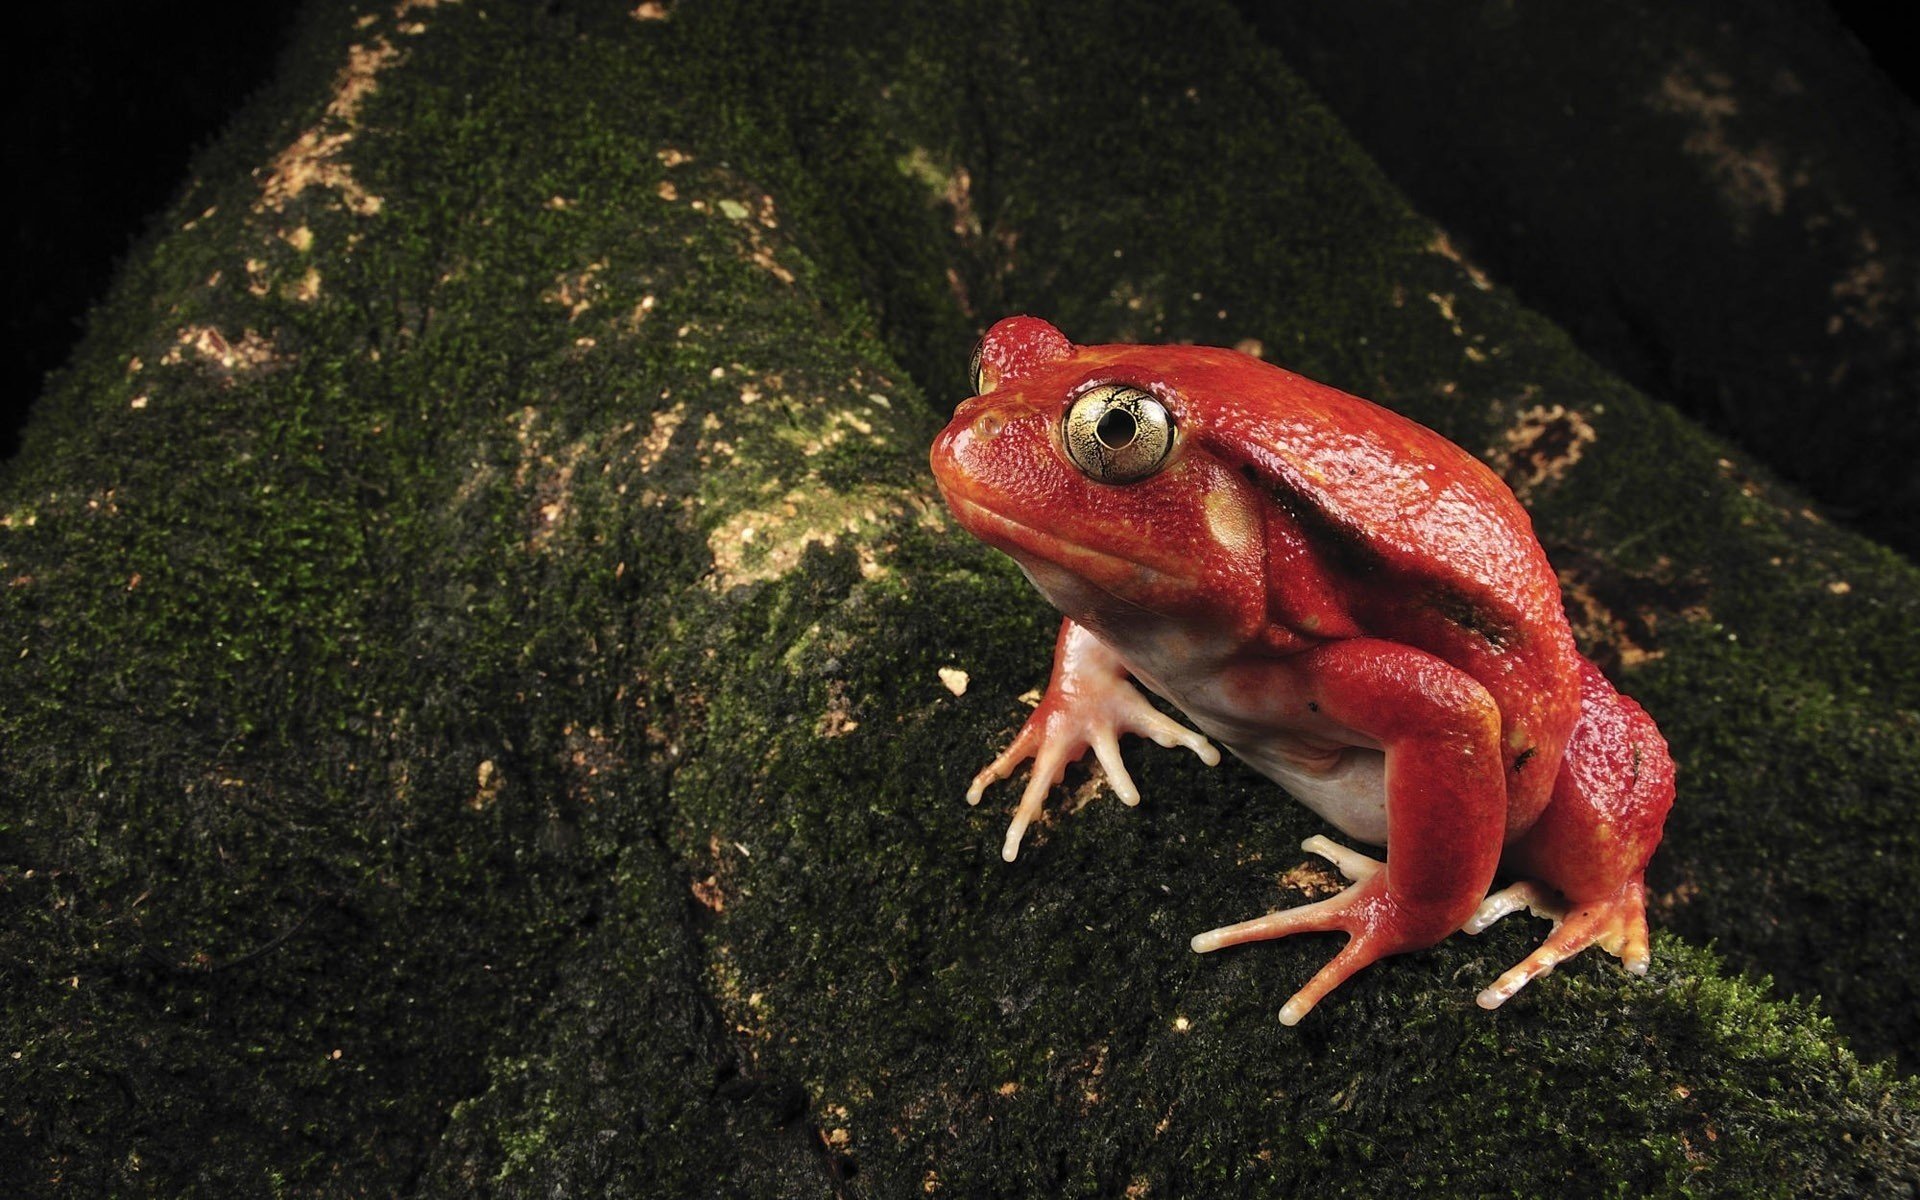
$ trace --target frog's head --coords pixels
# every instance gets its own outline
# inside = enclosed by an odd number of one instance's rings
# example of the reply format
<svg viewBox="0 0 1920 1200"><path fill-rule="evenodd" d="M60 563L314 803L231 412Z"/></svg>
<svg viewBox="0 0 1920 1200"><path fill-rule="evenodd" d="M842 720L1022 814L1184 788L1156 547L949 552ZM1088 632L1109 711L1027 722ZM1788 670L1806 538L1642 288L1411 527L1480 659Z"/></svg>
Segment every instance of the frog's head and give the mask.
<svg viewBox="0 0 1920 1200"><path fill-rule="evenodd" d="M1205 432L1208 401L1190 385L1217 378L1222 362L1245 358L1230 351L1177 346L1074 346L1050 323L1020 315L997 322L974 351L972 397L962 402L932 448L932 469L944 497L963 528L1014 558L1056 608L1097 629L1138 610L1253 636L1264 622L1264 532L1258 495L1242 474L1213 451Z"/></svg>

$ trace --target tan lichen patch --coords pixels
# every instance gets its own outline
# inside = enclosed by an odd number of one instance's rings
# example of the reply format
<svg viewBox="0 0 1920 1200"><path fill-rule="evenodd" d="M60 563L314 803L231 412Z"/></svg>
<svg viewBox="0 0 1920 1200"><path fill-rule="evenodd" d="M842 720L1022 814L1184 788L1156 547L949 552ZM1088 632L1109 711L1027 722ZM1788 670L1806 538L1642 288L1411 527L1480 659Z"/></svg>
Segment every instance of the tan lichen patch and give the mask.
<svg viewBox="0 0 1920 1200"><path fill-rule="evenodd" d="M676 402L671 408L657 411L652 414L648 430L640 439L634 458L642 473L652 471L665 456L672 443L674 436L685 420L686 408L684 402Z"/></svg>
<svg viewBox="0 0 1920 1200"><path fill-rule="evenodd" d="M1697 568L1683 570L1665 555L1643 569L1628 569L1588 551L1563 546L1552 551L1570 624L1582 651L1604 668L1630 668L1662 656L1657 644L1661 628L1668 621L1704 622L1713 619L1707 604L1710 590L1705 574Z"/></svg>
<svg viewBox="0 0 1920 1200"><path fill-rule="evenodd" d="M971 176L966 166L957 164L949 168L943 167L924 146L915 146L897 162L902 172L928 188L935 200L948 211L952 233L964 239L977 239L983 234L983 225L971 201Z"/></svg>
<svg viewBox="0 0 1920 1200"><path fill-rule="evenodd" d="M797 280L794 272L779 263L770 248L760 244L756 237L751 259L754 263L767 271L784 284L792 284Z"/></svg>
<svg viewBox="0 0 1920 1200"><path fill-rule="evenodd" d="M399 57L399 51L382 36L369 43L349 46L347 63L336 78L334 92L320 122L304 131L270 163L255 212L279 211L311 187L334 191L349 211L366 217L381 211L382 198L365 190L339 155L356 133L361 106L376 89L376 77Z"/></svg>
<svg viewBox="0 0 1920 1200"><path fill-rule="evenodd" d="M1560 480L1581 459L1585 449L1596 437L1595 430L1582 414L1563 405L1535 405L1519 413L1513 426L1507 430L1502 444L1493 448L1488 455L1489 462L1523 500L1541 484Z"/></svg>
<svg viewBox="0 0 1920 1200"><path fill-rule="evenodd" d="M1080 1110L1083 1114L1090 1113L1103 1100L1102 1081L1105 1067L1110 1051L1109 1044L1096 1042L1066 1068L1070 1075L1078 1077Z"/></svg>
<svg viewBox="0 0 1920 1200"><path fill-rule="evenodd" d="M1626 623L1601 602L1585 582L1563 573L1561 577L1563 602L1577 642L1591 657L1599 658L1598 649L1605 648L1613 660L1629 668L1663 657L1664 651L1643 646L1629 633Z"/></svg>
<svg viewBox="0 0 1920 1200"><path fill-rule="evenodd" d="M224 375L229 382L238 377L281 365L283 360L272 341L251 329L245 330L238 341L231 341L212 325L185 326L176 333L175 345L161 358L162 365L179 365L190 355Z"/></svg>
<svg viewBox="0 0 1920 1200"><path fill-rule="evenodd" d="M895 490L864 486L841 496L797 489L786 493L772 508L738 512L711 531L707 540L714 567L707 584L717 590L780 578L794 569L810 546L831 549L853 535L876 533L886 524L910 514L916 503ZM871 577L881 571L873 546L863 538L854 540L863 575Z"/></svg>
<svg viewBox="0 0 1920 1200"><path fill-rule="evenodd" d="M322 278L316 266L309 266L301 278L286 289L286 294L290 299L303 303L310 303L318 298L322 289Z"/></svg>
<svg viewBox="0 0 1920 1200"><path fill-rule="evenodd" d="M476 769L476 786L473 794L468 801L468 807L477 812L490 808L498 798L504 783L504 779L492 759L480 761Z"/></svg>
<svg viewBox="0 0 1920 1200"><path fill-rule="evenodd" d="M1466 275L1475 288L1483 291L1492 289L1492 282L1484 271L1466 257L1458 248L1453 245L1445 232L1436 230L1433 239L1428 245L1427 250L1444 258L1458 266Z"/></svg>
<svg viewBox="0 0 1920 1200"><path fill-rule="evenodd" d="M670 13L666 5L658 0L647 0L631 10L630 15L633 19L641 21L661 21L669 19Z"/></svg>
<svg viewBox="0 0 1920 1200"><path fill-rule="evenodd" d="M1299 863L1280 876L1277 881L1280 886L1298 891L1311 898L1319 898L1336 894L1345 890L1348 884L1335 870L1319 860L1310 860Z"/></svg>
<svg viewBox="0 0 1920 1200"><path fill-rule="evenodd" d="M726 905L726 899L717 875L709 875L705 879L692 881L689 888L697 902L714 913L724 912Z"/></svg>
<svg viewBox="0 0 1920 1200"><path fill-rule="evenodd" d="M567 774L573 798L583 803L593 803L598 796L603 776L609 775L625 763L617 742L598 725L580 726L569 722L562 730L566 743Z"/></svg>
<svg viewBox="0 0 1920 1200"><path fill-rule="evenodd" d="M1895 288L1886 261L1881 257L1879 241L1872 231L1862 227L1856 235L1858 257L1832 286L1832 295L1839 309L1829 318L1828 333L1839 334L1848 322L1864 329L1876 329L1885 322L1889 312L1897 303Z"/></svg>
<svg viewBox="0 0 1920 1200"><path fill-rule="evenodd" d="M558 276L550 289L540 299L567 307L570 320L576 319L592 306L593 296L602 290L596 279L607 266L606 260L599 260L577 271L565 272Z"/></svg>
<svg viewBox="0 0 1920 1200"><path fill-rule="evenodd" d="M795 445L805 457L814 457L840 444L855 435L869 439L877 446L887 445L886 436L876 433L872 420L856 409L835 409L821 417L817 428L781 430L776 433L781 439Z"/></svg>
<svg viewBox="0 0 1920 1200"><path fill-rule="evenodd" d="M539 455L538 460L540 470L534 481L532 502L534 514L528 544L529 551L537 553L546 551L566 520L571 502L574 478L578 466L590 448L590 441L584 438L571 443L559 456Z"/></svg>
<svg viewBox="0 0 1920 1200"><path fill-rule="evenodd" d="M852 706L844 680L834 679L828 682L828 707L816 723L814 731L817 738L838 738L851 733L859 728L860 722L852 718Z"/></svg>
<svg viewBox="0 0 1920 1200"><path fill-rule="evenodd" d="M1693 126L1682 141L1682 151L1705 162L1720 191L1737 215L1759 212L1777 216L1784 212L1789 184L1778 149L1763 141L1745 147L1737 144L1729 122L1741 112L1730 75L1702 63L1694 53L1664 76L1647 102L1657 110L1674 113L1688 119Z"/></svg>

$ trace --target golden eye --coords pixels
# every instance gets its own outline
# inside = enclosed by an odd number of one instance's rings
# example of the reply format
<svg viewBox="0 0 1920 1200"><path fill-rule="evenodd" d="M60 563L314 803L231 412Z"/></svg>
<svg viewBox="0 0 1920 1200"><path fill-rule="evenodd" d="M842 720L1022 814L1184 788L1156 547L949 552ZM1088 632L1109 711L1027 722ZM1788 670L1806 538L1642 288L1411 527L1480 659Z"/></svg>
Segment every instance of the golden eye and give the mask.
<svg viewBox="0 0 1920 1200"><path fill-rule="evenodd" d="M985 339L983 336L976 344L972 351L968 371L968 379L973 395L980 395L985 393L987 389L983 387L982 370L982 359Z"/></svg>
<svg viewBox="0 0 1920 1200"><path fill-rule="evenodd" d="M1154 473L1165 463L1173 441L1174 427L1172 417L1158 400L1142 389L1124 385L1101 385L1079 396L1068 410L1063 428L1063 439L1068 455L1079 469L1095 480L1116 484L1136 481Z"/></svg>

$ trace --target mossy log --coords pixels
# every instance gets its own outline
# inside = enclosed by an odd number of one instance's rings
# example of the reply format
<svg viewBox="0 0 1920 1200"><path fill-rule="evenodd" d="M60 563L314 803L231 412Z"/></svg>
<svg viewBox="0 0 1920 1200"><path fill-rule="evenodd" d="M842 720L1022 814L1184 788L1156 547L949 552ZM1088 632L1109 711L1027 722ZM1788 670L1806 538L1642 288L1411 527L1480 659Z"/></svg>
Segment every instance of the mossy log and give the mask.
<svg viewBox="0 0 1920 1200"><path fill-rule="evenodd" d="M0 1175L29 1194L834 1196L1444 1194L1889 1195L1920 1186L1920 1089L1883 1058L1915 1053L1916 571L1816 517L1746 461L1605 374L1452 253L1224 5L531 5L405 1L314 7L276 84L225 134L128 267L0 482L0 980ZM1015 307L1050 316L1073 336L1235 342L1401 408L1493 458L1532 507L1586 644L1661 721L1682 764L1682 792L1656 872L1656 964L1644 980L1588 955L1490 1015L1470 997L1539 936L1525 921L1373 967L1293 1030L1273 1010L1328 950L1317 938L1200 960L1186 935L1321 886L1296 848L1316 822L1251 772L1128 748L1148 804L1128 812L1080 774L1013 866L998 859L1003 814L958 800L1044 675L1054 617L1005 562L957 533L933 498L923 451L958 391L970 330Z"/></svg>
<svg viewBox="0 0 1920 1200"><path fill-rule="evenodd" d="M1238 6L1329 105L1393 179L1469 253L1619 374L1729 435L1876 537L1912 556L1920 555L1920 416L1920 112L1873 64L1824 0L1681 0L1559 8L1397 0L1308 0Z"/></svg>

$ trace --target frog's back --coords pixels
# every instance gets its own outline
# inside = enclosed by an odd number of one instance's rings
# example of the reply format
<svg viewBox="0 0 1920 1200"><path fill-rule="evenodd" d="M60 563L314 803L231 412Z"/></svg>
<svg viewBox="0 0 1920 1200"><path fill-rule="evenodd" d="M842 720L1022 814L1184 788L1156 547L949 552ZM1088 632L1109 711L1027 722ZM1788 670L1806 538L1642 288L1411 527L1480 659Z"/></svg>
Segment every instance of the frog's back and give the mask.
<svg viewBox="0 0 1920 1200"><path fill-rule="evenodd" d="M1438 433L1381 406L1232 351L1194 347L1150 347L1152 370L1178 394L1208 397L1184 416L1183 425L1219 460L1232 463L1274 503L1275 519L1292 521L1326 573L1337 579L1358 633L1419 647L1466 671L1488 688L1500 706L1523 765L1535 750L1555 763L1578 704L1578 653L1573 644L1555 574L1533 532L1530 518L1506 484L1485 465Z"/></svg>

